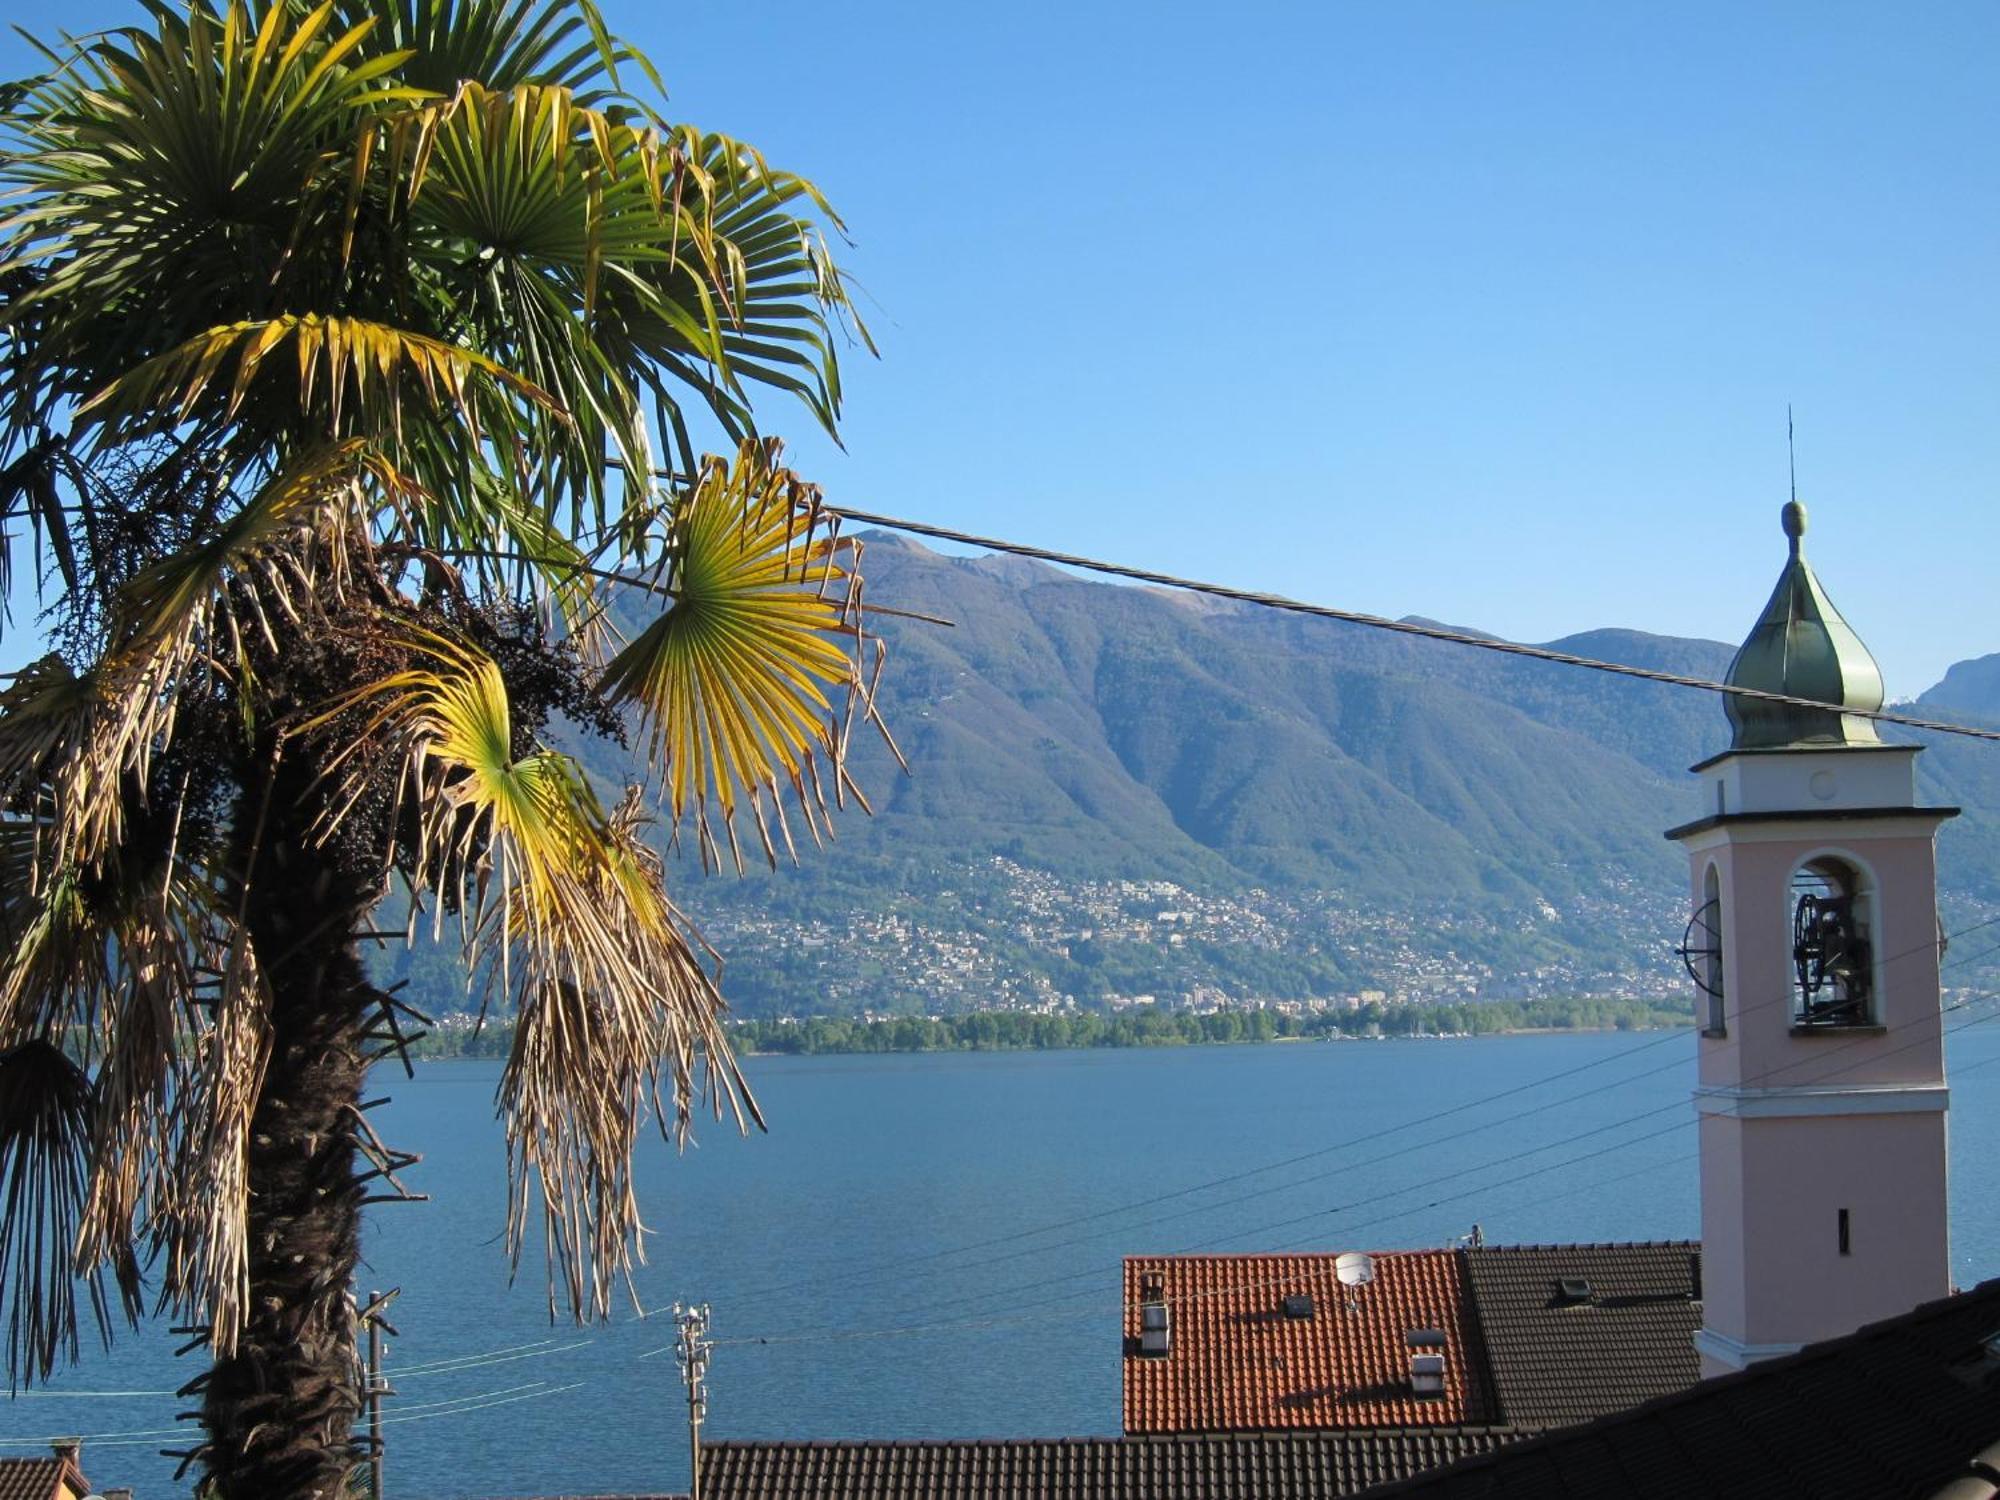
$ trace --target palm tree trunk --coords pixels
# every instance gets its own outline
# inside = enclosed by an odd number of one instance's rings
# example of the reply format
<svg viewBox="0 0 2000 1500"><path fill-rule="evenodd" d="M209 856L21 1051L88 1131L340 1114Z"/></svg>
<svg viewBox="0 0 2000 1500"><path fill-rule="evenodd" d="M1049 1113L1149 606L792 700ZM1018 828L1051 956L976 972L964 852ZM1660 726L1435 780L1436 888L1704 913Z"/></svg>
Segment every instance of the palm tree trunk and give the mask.
<svg viewBox="0 0 2000 1500"><path fill-rule="evenodd" d="M248 1257L250 1302L244 1330L235 1353L216 1362L203 1392L207 1474L217 1500L336 1500L360 1455L352 1433L361 1398L356 1381L356 1328L350 1285L358 1261L363 1187L356 1179L356 1135L366 1063L365 1019L380 1000L360 962L353 935L375 903L377 890L309 837L305 825L314 800L306 766L279 771L267 784L269 809L285 809L269 821L245 893L245 920L272 992L273 1050L252 1125L249 1159Z"/></svg>

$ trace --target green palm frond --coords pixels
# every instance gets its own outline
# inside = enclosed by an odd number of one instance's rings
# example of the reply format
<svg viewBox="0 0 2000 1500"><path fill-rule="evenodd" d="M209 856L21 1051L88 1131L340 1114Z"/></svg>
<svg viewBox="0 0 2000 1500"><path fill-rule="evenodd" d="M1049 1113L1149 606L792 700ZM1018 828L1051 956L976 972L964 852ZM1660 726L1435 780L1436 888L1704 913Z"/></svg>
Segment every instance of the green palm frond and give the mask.
<svg viewBox="0 0 2000 1500"><path fill-rule="evenodd" d="M275 2L257 12L233 2L219 15L199 5L183 15L159 5L153 32L129 27L76 50L16 115L18 139L4 157L6 178L29 195L0 225L0 266L42 266L44 274L18 287L0 313L0 329L43 320L35 335L41 355L127 362L160 336L172 343L215 320L203 311L234 298L249 308L268 298L270 277L296 247L302 233L300 194L328 171L329 147L352 138L366 114L419 97L392 80L397 54L359 55L372 22L336 28L330 4L309 10Z"/></svg>
<svg viewBox="0 0 2000 1500"><path fill-rule="evenodd" d="M609 34L595 5L583 0L409 0L336 0L336 9L346 25L377 21L369 50L402 50L410 59L398 69L398 76L413 86L447 96L468 80L500 91L521 83L549 84L571 89L585 105L602 106L623 95L617 69L629 64L659 92L665 92L647 59Z"/></svg>
<svg viewBox="0 0 2000 1500"><path fill-rule="evenodd" d="M576 1309L607 1310L611 1285L628 1270L640 1224L630 1175L632 1150L649 1115L684 1129L704 1082L715 1109L755 1119L755 1108L720 1025L723 1004L663 886L659 857L642 844L635 801L607 815L571 758L544 748L517 757L508 693L497 664L467 644L424 631L410 638L423 663L360 689L299 730L308 735L360 709L360 724L338 762L387 744L404 767L423 831L412 890L461 900L468 966L505 988L517 1014L515 1038L501 1088L513 1175L508 1243L518 1257L526 1233L530 1184L536 1185L552 1263Z"/></svg>
<svg viewBox="0 0 2000 1500"><path fill-rule="evenodd" d="M502 409L495 393L502 389L543 409L555 409L555 400L531 381L476 352L410 331L363 319L290 314L209 329L130 371L85 401L79 415L106 423L116 433L127 425L172 426L204 417L233 418L269 364L293 376L285 388L285 404L303 412L325 413L323 431L330 437L360 432L392 445L401 433L408 398L418 394L433 414L450 408L466 424L475 443L481 439L481 418ZM282 382L285 376L274 367L270 378Z"/></svg>
<svg viewBox="0 0 2000 1500"><path fill-rule="evenodd" d="M675 501L659 566L644 584L666 600L666 609L607 665L600 688L612 702L635 704L649 733L652 759L664 768L665 795L675 822L691 817L706 861L715 860L718 821L739 869L743 863L733 820L746 801L768 860L776 861L771 819L789 852L793 848L780 782L790 787L816 842L829 823L824 784L830 780L836 804L854 789L844 765L848 737L857 715L878 723L864 653L882 648L859 624L859 544L842 537L819 507L818 492L778 465L775 444L746 442L733 464L711 458L690 490Z"/></svg>
<svg viewBox="0 0 2000 1500"><path fill-rule="evenodd" d="M756 150L728 137L679 126L663 146L667 186L678 217L698 227L697 245L664 269L640 267L626 281L607 284L607 296L617 299L620 324L654 397L661 429L676 431L684 390L699 390L726 433L737 440L755 433L750 392L757 385L799 398L829 432L834 430L842 401L836 336L843 330L873 349L822 237L819 223L840 224L812 182L771 167ZM682 309L699 310L706 321L702 338L692 338Z"/></svg>

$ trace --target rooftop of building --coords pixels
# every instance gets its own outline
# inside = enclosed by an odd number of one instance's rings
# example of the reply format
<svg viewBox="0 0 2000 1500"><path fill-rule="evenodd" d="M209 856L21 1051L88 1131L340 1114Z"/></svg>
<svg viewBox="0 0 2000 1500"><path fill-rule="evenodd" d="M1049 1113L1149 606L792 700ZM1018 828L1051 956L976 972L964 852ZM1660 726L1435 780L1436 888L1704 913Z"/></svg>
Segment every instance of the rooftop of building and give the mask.
<svg viewBox="0 0 2000 1500"><path fill-rule="evenodd" d="M2000 1500L2000 1278L1847 1336L1568 1429L1536 1435L1515 1427L1467 1425L1141 1437L903 1442L721 1442L704 1447L704 1500L904 1500L916 1496L951 1496L958 1500L1512 1500L1600 1500L1767 1500L1774 1496L1811 1496L1815 1500ZM1624 1253L1643 1246L1533 1246L1490 1253L1505 1274L1534 1268L1548 1253L1587 1249Z"/></svg>
<svg viewBox="0 0 2000 1500"><path fill-rule="evenodd" d="M1387 1253L1371 1257L1373 1278L1361 1288L1341 1285L1334 1254L1132 1257L1125 1268L1124 1425L1132 1434L1505 1425L1538 1429L1584 1421L1689 1385L1699 1376L1691 1337L1701 1322L1698 1245L1684 1242L1476 1247ZM1165 1357L1141 1352L1142 1307L1150 1300L1168 1308L1170 1335ZM1413 1377L1416 1356L1443 1354L1443 1391L1420 1395Z"/></svg>
<svg viewBox="0 0 2000 1500"><path fill-rule="evenodd" d="M0 1458L0 1500L82 1500L89 1492L88 1483L76 1462L66 1456L42 1456L31 1458Z"/></svg>

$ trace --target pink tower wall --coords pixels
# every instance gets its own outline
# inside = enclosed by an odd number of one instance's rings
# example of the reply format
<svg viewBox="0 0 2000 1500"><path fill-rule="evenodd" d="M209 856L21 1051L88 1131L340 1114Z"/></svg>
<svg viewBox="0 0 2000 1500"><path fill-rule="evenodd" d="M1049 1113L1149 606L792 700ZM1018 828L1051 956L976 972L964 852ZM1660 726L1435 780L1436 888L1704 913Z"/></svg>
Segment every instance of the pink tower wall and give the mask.
<svg viewBox="0 0 2000 1500"><path fill-rule="evenodd" d="M1694 905L1699 906L1709 865L1720 877L1725 1029L1698 1042L1704 1305L1703 1370L1710 1375L1899 1313L1950 1291L1947 1219L1946 1126L1935 897L1934 836L1947 810L1835 812L1809 819L1768 803L1755 811L1709 820L1676 833L1689 850ZM1832 854L1856 868L1872 901L1873 1026L1805 1029L1793 1027L1792 873L1802 862ZM1839 1253L1838 1213L1849 1215L1849 1254ZM1767 778L1786 769L1779 755L1753 768ZM1709 805L1727 811L1737 789L1733 782Z"/></svg>

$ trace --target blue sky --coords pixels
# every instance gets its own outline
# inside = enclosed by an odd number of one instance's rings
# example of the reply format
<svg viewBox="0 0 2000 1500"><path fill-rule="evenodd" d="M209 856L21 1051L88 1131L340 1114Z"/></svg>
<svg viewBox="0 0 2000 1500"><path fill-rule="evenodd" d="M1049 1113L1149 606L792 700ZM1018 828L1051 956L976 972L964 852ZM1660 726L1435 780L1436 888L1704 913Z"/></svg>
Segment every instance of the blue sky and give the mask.
<svg viewBox="0 0 2000 1500"><path fill-rule="evenodd" d="M851 360L845 454L774 406L770 426L795 434L792 457L840 502L1387 614L1421 613L1532 640L1610 624L1736 640L1756 616L1784 555L1776 514L1786 495L1785 403L1797 406L1799 491L1813 514L1807 550L1899 697L1921 691L1953 660L2000 650L1993 561L2000 550L2000 90L2000 5L1654 4L953 5L714 3L659 7L604 0L606 18L658 60L675 117L742 136L821 184L850 223L846 252L884 357ZM137 14L137 6L85 0L60 12L72 28Z"/></svg>

